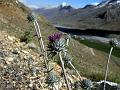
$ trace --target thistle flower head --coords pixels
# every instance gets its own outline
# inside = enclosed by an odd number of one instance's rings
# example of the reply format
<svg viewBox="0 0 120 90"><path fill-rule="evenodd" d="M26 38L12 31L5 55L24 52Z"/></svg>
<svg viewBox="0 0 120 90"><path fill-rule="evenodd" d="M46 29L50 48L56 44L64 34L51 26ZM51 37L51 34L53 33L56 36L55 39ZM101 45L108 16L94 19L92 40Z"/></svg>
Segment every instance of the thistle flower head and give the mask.
<svg viewBox="0 0 120 90"><path fill-rule="evenodd" d="M61 51L64 52L66 51L66 43L65 39L61 38L60 39L59 41L58 39L55 41L50 41L50 44L49 42L48 46L50 53L49 55L53 55L51 56L53 57Z"/></svg>
<svg viewBox="0 0 120 90"><path fill-rule="evenodd" d="M117 39L113 39L109 41L109 43L112 47L116 47L119 43Z"/></svg>
<svg viewBox="0 0 120 90"><path fill-rule="evenodd" d="M52 42L59 41L62 36L62 33L60 32L56 32L58 33L55 33L47 38L50 40L48 41Z"/></svg>
<svg viewBox="0 0 120 90"><path fill-rule="evenodd" d="M31 15L30 13L27 17L27 18L29 22L34 22L35 20L35 14L33 12Z"/></svg>
<svg viewBox="0 0 120 90"><path fill-rule="evenodd" d="M81 87L84 89L88 89L92 87L93 85L92 81L89 79L84 79L81 83Z"/></svg>
<svg viewBox="0 0 120 90"><path fill-rule="evenodd" d="M55 75L52 71L51 74L50 72L46 79L46 83L53 86L53 84L59 81L59 79L56 74Z"/></svg>

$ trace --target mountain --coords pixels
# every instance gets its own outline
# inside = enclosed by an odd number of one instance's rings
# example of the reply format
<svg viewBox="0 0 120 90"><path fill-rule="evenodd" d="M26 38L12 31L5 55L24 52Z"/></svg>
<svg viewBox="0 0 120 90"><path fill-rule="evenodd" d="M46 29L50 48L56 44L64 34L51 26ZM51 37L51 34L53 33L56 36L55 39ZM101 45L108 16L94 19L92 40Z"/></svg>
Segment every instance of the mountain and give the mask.
<svg viewBox="0 0 120 90"><path fill-rule="evenodd" d="M44 16L48 19L51 20L54 18L59 16L63 16L73 11L74 9L72 6L68 5L65 4L64 6L64 2L62 5L56 7L50 8L40 8L33 11Z"/></svg>
<svg viewBox="0 0 120 90"><path fill-rule="evenodd" d="M88 5L83 8L80 8L75 10L64 16L60 17L59 16L51 20L55 24L71 27L82 29L97 29L110 30L119 31L120 29L120 25L119 27L120 21L120 1L118 0L107 0L103 2L102 2L96 6L94 6Z"/></svg>
<svg viewBox="0 0 120 90"><path fill-rule="evenodd" d="M84 7L82 8L85 9L90 8L94 8L96 5L89 4Z"/></svg>
<svg viewBox="0 0 120 90"><path fill-rule="evenodd" d="M107 5L112 5L119 4L120 2L120 0L104 0L99 4L97 5L101 7Z"/></svg>

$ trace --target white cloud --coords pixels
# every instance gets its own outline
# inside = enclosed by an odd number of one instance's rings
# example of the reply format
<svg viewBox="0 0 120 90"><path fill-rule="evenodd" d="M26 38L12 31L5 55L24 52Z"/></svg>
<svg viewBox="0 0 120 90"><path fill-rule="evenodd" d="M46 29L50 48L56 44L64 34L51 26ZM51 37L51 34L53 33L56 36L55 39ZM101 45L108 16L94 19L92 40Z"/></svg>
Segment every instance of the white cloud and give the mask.
<svg viewBox="0 0 120 90"><path fill-rule="evenodd" d="M24 2L26 1L24 0L18 0L18 1L23 3Z"/></svg>
<svg viewBox="0 0 120 90"><path fill-rule="evenodd" d="M40 8L36 5L25 5L32 9L35 8L33 9L37 9Z"/></svg>
<svg viewBox="0 0 120 90"><path fill-rule="evenodd" d="M99 3L95 2L90 4L93 5L97 6Z"/></svg>
<svg viewBox="0 0 120 90"><path fill-rule="evenodd" d="M58 5L49 5L43 8L48 9L59 7L58 6Z"/></svg>
<svg viewBox="0 0 120 90"><path fill-rule="evenodd" d="M38 9L39 7L37 5L27 4L27 0L17 0L22 3L28 7L32 9L35 8L33 9Z"/></svg>

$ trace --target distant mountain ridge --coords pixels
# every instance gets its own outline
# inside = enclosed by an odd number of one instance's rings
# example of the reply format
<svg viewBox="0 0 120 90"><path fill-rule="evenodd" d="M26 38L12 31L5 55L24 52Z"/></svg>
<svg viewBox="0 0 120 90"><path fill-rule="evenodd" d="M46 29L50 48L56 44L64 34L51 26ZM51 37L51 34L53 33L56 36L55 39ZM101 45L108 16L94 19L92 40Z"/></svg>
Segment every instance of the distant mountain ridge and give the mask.
<svg viewBox="0 0 120 90"><path fill-rule="evenodd" d="M48 9L44 8L40 8L33 11L39 14L44 15L46 18L47 16L47 19L51 20L52 19L59 16L63 16L75 10L75 8L74 8L70 5L62 5L62 4L58 6L53 8L46 8Z"/></svg>
<svg viewBox="0 0 120 90"><path fill-rule="evenodd" d="M55 8L47 9L39 9L35 10L35 12L43 15L53 23L53 24L66 26L71 27L73 27L81 29L90 29L88 28L93 29L91 28L95 29L99 29L112 30L119 30L120 28L119 23L120 25L120 0L105 0L103 1L97 5L95 5L89 4L82 8L80 8L76 9L69 5L61 5Z"/></svg>
<svg viewBox="0 0 120 90"><path fill-rule="evenodd" d="M89 4L84 7L82 8L84 9L88 8L92 8L96 6L95 5Z"/></svg>
<svg viewBox="0 0 120 90"><path fill-rule="evenodd" d="M98 6L103 6L113 4L111 5L116 4L120 4L120 0L106 0L102 1L99 5L98 3Z"/></svg>
<svg viewBox="0 0 120 90"><path fill-rule="evenodd" d="M84 29L97 29L112 30L120 30L120 25L119 27L120 21L120 0L108 0L103 2L102 2L99 4L95 6L89 5L88 5L83 8L76 9L65 16L59 17L59 16L53 19L52 22L55 24L66 26L75 27L75 28Z"/></svg>

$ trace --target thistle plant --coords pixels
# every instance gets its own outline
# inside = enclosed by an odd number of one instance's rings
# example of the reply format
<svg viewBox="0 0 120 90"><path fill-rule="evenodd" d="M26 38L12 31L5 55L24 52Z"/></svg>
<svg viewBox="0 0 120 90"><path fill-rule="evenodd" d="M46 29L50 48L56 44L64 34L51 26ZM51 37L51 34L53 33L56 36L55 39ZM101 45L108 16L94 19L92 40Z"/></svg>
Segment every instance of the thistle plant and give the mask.
<svg viewBox="0 0 120 90"><path fill-rule="evenodd" d="M68 54L67 53L65 57L64 55L63 61L64 59L65 64L67 64L71 66L75 71L78 75L80 80L81 80L81 76L78 71L72 63L72 57Z"/></svg>
<svg viewBox="0 0 120 90"><path fill-rule="evenodd" d="M64 65L63 59L62 55L64 54L64 57L66 55L66 51L67 51L66 47L67 47L66 43L66 39L62 38L62 33L58 32L59 33L56 33L48 37L49 41L50 41L48 46L50 53L49 55L53 54L52 55L52 57L58 54L58 55L60 59L62 69L64 76L65 82L66 80L67 89L70 90L72 89L70 88L67 76L66 71Z"/></svg>
<svg viewBox="0 0 120 90"><path fill-rule="evenodd" d="M47 53L45 49L45 46L43 41L40 27L37 21L37 16L36 18L35 13L33 13L29 15L28 16L27 18L29 22L33 22L35 29L35 31L37 35L38 41L40 46L41 52L42 52L44 56L44 60L45 66L47 69L48 71L48 66L47 62L48 60Z"/></svg>
<svg viewBox="0 0 120 90"><path fill-rule="evenodd" d="M66 51L65 46L66 48L66 41L62 38L60 37L62 37L62 33L58 32L59 33L56 33L48 37L49 41L50 41L48 45L49 50L47 50L51 52L50 53L49 55L52 55L52 57L59 53L60 51L65 52Z"/></svg>
<svg viewBox="0 0 120 90"><path fill-rule="evenodd" d="M54 89L55 88L55 90L58 90L55 86L55 82L56 83L60 81L59 77L55 74L56 73L50 72L47 77L46 79L46 83L47 83L49 87L50 85L53 89L54 90Z"/></svg>
<svg viewBox="0 0 120 90"><path fill-rule="evenodd" d="M62 33L60 32L56 32L58 33L55 33L52 35L48 37L49 41L53 42L58 41L59 41L62 36Z"/></svg>
<svg viewBox="0 0 120 90"><path fill-rule="evenodd" d="M110 46L111 44L111 48L109 54L109 55L106 66L105 74L104 83L103 90L105 90L106 86L106 82L108 73L109 67L109 63L111 58L112 52L114 48L115 47L120 43L115 39L113 39L109 41Z"/></svg>
<svg viewBox="0 0 120 90"><path fill-rule="evenodd" d="M31 67L30 69L32 76L36 76L35 77L37 76L37 71L36 67Z"/></svg>
<svg viewBox="0 0 120 90"><path fill-rule="evenodd" d="M93 82L89 79L85 79L81 81L76 81L74 84L74 86L75 90L81 90L82 89L87 90L91 90L93 86Z"/></svg>

